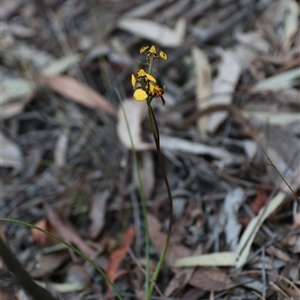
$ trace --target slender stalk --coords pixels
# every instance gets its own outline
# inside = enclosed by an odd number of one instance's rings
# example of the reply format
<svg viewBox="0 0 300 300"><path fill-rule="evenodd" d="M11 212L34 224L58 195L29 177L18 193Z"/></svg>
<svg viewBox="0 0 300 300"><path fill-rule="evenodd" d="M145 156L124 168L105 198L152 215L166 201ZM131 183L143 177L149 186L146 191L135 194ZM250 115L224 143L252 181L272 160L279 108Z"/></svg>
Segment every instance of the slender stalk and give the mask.
<svg viewBox="0 0 300 300"><path fill-rule="evenodd" d="M145 256L146 260L145 281L145 299L148 299L149 292L150 286L150 243L149 228L147 216L147 212L146 199L143 186L137 154L135 149L133 140L129 124L125 110L122 101L119 91L115 88L115 91L119 100L124 116L127 129L130 139L132 150L133 157L137 172L139 185L139 191L141 200L143 219L144 224L145 240Z"/></svg>
<svg viewBox="0 0 300 300"><path fill-rule="evenodd" d="M151 102L149 100L148 105L148 112L151 125L152 132L155 142L160 165L167 190L169 202L169 223L166 241L159 260L157 264L156 268L152 277L151 283L149 291L149 297L146 299L149 300L152 294L155 283L157 279L165 258L170 240L172 231L173 219L173 204L170 186L166 173L164 165L163 158L160 147L160 141L159 132L155 116L153 110L151 106Z"/></svg>
<svg viewBox="0 0 300 300"><path fill-rule="evenodd" d="M296 193L285 179L281 173L279 171L276 166L275 166L265 150L263 149L262 149L265 155L277 173L285 183L288 187L290 190L298 200L300 200L300 196L296 195L298 194Z"/></svg>

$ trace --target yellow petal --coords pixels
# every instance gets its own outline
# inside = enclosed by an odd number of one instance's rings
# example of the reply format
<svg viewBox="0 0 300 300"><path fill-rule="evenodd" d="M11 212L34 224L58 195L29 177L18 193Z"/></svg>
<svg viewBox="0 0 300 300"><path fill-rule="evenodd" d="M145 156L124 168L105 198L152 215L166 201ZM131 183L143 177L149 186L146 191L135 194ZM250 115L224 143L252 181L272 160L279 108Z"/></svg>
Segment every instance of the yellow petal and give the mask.
<svg viewBox="0 0 300 300"><path fill-rule="evenodd" d="M149 54L150 53L156 55L157 55L157 51L155 46L153 45L152 45L149 50L148 53Z"/></svg>
<svg viewBox="0 0 300 300"><path fill-rule="evenodd" d="M140 69L137 74L138 79L139 78L142 77L146 77L147 79L151 81L156 82L156 80L153 76L149 74L145 71L143 70L145 69Z"/></svg>
<svg viewBox="0 0 300 300"><path fill-rule="evenodd" d="M137 77L141 77L146 76L146 71L145 73L144 69L140 69L137 74Z"/></svg>
<svg viewBox="0 0 300 300"><path fill-rule="evenodd" d="M131 78L131 82L133 87L135 87L136 83L136 79L134 75L132 73Z"/></svg>
<svg viewBox="0 0 300 300"><path fill-rule="evenodd" d="M133 96L135 99L136 100L141 102L147 99L148 95L147 94L144 90L140 89L138 89L134 92Z"/></svg>
<svg viewBox="0 0 300 300"><path fill-rule="evenodd" d="M145 46L140 49L140 54L144 53L149 47L150 46Z"/></svg>
<svg viewBox="0 0 300 300"><path fill-rule="evenodd" d="M146 73L145 77L146 75L147 79L153 82L156 82L156 79L151 75L147 73Z"/></svg>
<svg viewBox="0 0 300 300"><path fill-rule="evenodd" d="M150 83L148 87L149 87L149 92L152 94L154 91L155 90L155 86L154 85Z"/></svg>
<svg viewBox="0 0 300 300"><path fill-rule="evenodd" d="M167 60L168 58L167 54L161 50L160 49L159 55L162 59Z"/></svg>

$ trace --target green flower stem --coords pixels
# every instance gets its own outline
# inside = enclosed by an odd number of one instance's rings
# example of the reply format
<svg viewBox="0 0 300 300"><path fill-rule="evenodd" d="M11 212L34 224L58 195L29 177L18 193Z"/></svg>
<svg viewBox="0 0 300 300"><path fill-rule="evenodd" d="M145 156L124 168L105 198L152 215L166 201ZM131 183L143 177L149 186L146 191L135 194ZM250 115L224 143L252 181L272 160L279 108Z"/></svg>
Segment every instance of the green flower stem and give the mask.
<svg viewBox="0 0 300 300"><path fill-rule="evenodd" d="M147 217L147 212L146 199L145 195L142 181L141 176L139 164L131 132L129 124L119 91L115 88L115 91L119 100L125 120L127 129L130 139L132 150L134 162L137 171L139 186L139 191L141 200L143 219L144 224L145 240L145 254L146 264L145 269L146 267L145 274L145 298L148 297L149 293L150 285L150 244L149 227Z"/></svg>
<svg viewBox="0 0 300 300"><path fill-rule="evenodd" d="M170 186L166 173L164 165L163 158L160 147L160 141L159 132L156 120L151 104L152 99L147 100L148 108L148 113L151 125L152 132L155 142L160 165L163 175L164 180L167 190L169 202L169 223L166 241L152 278L148 296L147 300L150 300L154 287L165 258L170 240L172 231L173 219L173 204Z"/></svg>
<svg viewBox="0 0 300 300"><path fill-rule="evenodd" d="M0 217L0 221L5 222L9 222L14 223L32 228L37 230L51 237L59 242L63 244L80 256L86 261L88 262L102 275L112 288L116 295L119 300L123 300L122 296L120 294L115 286L112 282L106 275L104 271L98 266L89 258L86 255L76 248L59 237L43 229L29 223L22 221L14 219Z"/></svg>

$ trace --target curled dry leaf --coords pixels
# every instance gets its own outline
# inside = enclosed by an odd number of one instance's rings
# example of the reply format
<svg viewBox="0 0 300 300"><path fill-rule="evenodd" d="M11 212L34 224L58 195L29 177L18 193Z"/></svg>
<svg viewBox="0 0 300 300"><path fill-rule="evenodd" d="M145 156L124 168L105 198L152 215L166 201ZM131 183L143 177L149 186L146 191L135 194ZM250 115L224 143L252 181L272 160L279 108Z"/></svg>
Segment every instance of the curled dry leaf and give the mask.
<svg viewBox="0 0 300 300"><path fill-rule="evenodd" d="M176 31L156 22L149 20L134 18L130 18L126 17L119 20L118 25L119 28L127 31L138 36L149 40L161 46L170 47L177 47L181 45L183 41L183 37L179 35Z"/></svg>
<svg viewBox="0 0 300 300"><path fill-rule="evenodd" d="M108 114L113 115L116 113L114 106L106 99L101 95L94 90L87 86L82 84L77 80L71 77L65 76L51 76L47 77L39 77L38 81L46 85L62 95L69 98L74 101L78 103L87 107L101 110Z"/></svg>
<svg viewBox="0 0 300 300"><path fill-rule="evenodd" d="M124 113L121 106L119 107L118 114L118 119L117 130L118 136L122 144L128 149L132 149L130 134L127 127L126 118L127 118L129 125L132 138L135 150L138 151L154 149L154 145L142 141L141 130L142 132L142 122L147 110L147 106L132 99L127 99L123 101Z"/></svg>

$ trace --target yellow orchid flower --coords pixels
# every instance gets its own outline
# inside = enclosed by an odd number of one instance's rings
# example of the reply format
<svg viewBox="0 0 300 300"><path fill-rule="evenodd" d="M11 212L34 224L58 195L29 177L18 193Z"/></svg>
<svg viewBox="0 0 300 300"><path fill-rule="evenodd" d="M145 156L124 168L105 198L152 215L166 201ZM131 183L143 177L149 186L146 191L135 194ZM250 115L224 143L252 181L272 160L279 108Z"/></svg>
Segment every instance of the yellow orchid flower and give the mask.
<svg viewBox="0 0 300 300"><path fill-rule="evenodd" d="M140 54L146 53L146 60L147 62L145 63L149 65L149 74L144 69L140 69L137 73L137 75L131 74L131 82L132 86L135 90L133 96L137 101L144 101L148 98L150 104L154 97L160 97L164 106L165 101L162 95L164 94L164 89L157 84L156 78L152 75L150 73L152 69L153 60L157 58L161 58L167 61L168 57L167 54L161 50L157 50L156 46L152 45L151 47L145 46L140 49Z"/></svg>

